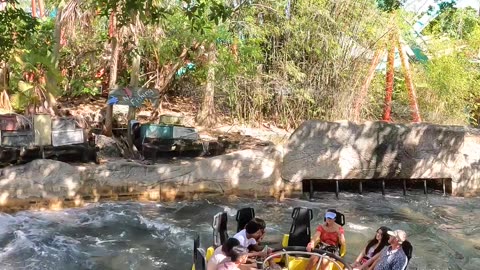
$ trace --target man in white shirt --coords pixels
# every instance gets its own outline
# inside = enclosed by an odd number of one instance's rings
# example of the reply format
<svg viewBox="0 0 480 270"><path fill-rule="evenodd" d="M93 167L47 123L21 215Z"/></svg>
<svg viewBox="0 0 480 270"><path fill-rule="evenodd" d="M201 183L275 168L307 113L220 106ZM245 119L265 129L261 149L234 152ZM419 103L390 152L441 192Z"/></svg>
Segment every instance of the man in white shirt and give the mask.
<svg viewBox="0 0 480 270"><path fill-rule="evenodd" d="M256 222L252 220L246 224L245 228L234 235L234 238L238 239L240 243L240 245L246 248L250 248L249 247L257 244L257 243L255 239L259 239L262 234L261 227L261 225Z"/></svg>
<svg viewBox="0 0 480 270"><path fill-rule="evenodd" d="M265 249L259 246L256 239L260 240L265 233L265 222L260 219L253 219L246 224L245 228L234 235L234 238L239 239L240 245L250 250L250 253L248 253L248 257L257 257L255 256L264 257L268 256L270 252L271 254L272 249ZM273 259L270 263L272 267L274 264ZM254 267L252 268L246 268L249 269L257 269ZM247 269L242 267L241 267L241 269Z"/></svg>

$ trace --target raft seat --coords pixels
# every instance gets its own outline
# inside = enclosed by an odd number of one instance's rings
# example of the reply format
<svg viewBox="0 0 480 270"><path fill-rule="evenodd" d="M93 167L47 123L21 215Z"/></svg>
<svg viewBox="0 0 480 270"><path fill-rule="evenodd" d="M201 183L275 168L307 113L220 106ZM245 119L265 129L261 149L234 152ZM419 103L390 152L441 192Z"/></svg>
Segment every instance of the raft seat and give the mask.
<svg viewBox="0 0 480 270"><path fill-rule="evenodd" d="M237 211L236 217L237 225L237 232L243 230L248 222L255 218L255 212L254 208L248 207L247 208L243 208Z"/></svg>
<svg viewBox="0 0 480 270"><path fill-rule="evenodd" d="M192 270L206 270L206 265L207 260L206 259L205 252L202 248L198 247L200 246L200 236L198 235L194 238L193 253L193 261Z"/></svg>

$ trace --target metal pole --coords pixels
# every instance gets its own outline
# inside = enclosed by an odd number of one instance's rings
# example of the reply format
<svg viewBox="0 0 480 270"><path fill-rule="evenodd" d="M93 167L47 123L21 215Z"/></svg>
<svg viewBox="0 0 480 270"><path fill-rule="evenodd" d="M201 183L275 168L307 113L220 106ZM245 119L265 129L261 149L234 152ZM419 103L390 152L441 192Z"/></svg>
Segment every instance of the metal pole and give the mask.
<svg viewBox="0 0 480 270"><path fill-rule="evenodd" d="M443 196L446 196L446 186L445 179L442 179L443 194Z"/></svg>
<svg viewBox="0 0 480 270"><path fill-rule="evenodd" d="M406 179L404 179L403 182L403 195L406 196Z"/></svg>
<svg viewBox="0 0 480 270"><path fill-rule="evenodd" d="M385 182L386 181L382 180L382 193L383 197L385 194Z"/></svg>
<svg viewBox="0 0 480 270"><path fill-rule="evenodd" d="M363 183L361 180L359 183L359 194L362 194L363 192Z"/></svg>
<svg viewBox="0 0 480 270"><path fill-rule="evenodd" d="M339 194L339 181L338 180L334 181L336 182L336 197L338 200Z"/></svg>
<svg viewBox="0 0 480 270"><path fill-rule="evenodd" d="M309 199L311 200L313 197L314 190L313 189L313 180L310 180L309 183L310 187L309 192Z"/></svg>
<svg viewBox="0 0 480 270"><path fill-rule="evenodd" d="M427 194L427 182L428 181L424 180L424 194Z"/></svg>

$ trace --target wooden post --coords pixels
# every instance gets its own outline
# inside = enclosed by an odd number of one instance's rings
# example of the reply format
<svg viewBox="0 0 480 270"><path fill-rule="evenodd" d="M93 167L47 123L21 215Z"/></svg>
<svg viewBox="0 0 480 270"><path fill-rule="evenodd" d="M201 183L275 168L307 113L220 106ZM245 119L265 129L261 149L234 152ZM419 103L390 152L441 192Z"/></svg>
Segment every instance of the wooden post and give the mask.
<svg viewBox="0 0 480 270"><path fill-rule="evenodd" d="M135 119L135 107L131 106L129 106L127 117L127 124L128 122L127 131L127 141L130 153L131 152L133 156L134 154L133 147L133 143L132 128L131 121Z"/></svg>
<svg viewBox="0 0 480 270"><path fill-rule="evenodd" d="M385 193L385 182L382 178L382 194L384 197Z"/></svg>
<svg viewBox="0 0 480 270"><path fill-rule="evenodd" d="M310 189L309 192L309 199L312 200L313 198L313 192L314 194L313 185L313 180L309 180Z"/></svg>
<svg viewBox="0 0 480 270"><path fill-rule="evenodd" d="M443 196L446 196L446 185L444 177L442 180L443 194Z"/></svg>
<svg viewBox="0 0 480 270"><path fill-rule="evenodd" d="M406 179L404 179L403 182L403 195L406 196Z"/></svg>
<svg viewBox="0 0 480 270"><path fill-rule="evenodd" d="M427 194L427 181L426 180L422 181L424 182L424 194Z"/></svg>
<svg viewBox="0 0 480 270"><path fill-rule="evenodd" d="M361 180L359 183L359 194L362 194L363 192L363 183Z"/></svg>
<svg viewBox="0 0 480 270"><path fill-rule="evenodd" d="M336 185L336 197L338 200L339 196L339 181L337 180L335 181Z"/></svg>

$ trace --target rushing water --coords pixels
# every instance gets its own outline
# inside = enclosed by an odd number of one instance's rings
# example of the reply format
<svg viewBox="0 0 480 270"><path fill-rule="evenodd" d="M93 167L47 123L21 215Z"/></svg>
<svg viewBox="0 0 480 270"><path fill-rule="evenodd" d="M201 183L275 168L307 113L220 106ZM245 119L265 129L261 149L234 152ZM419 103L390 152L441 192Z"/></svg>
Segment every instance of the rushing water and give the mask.
<svg viewBox="0 0 480 270"><path fill-rule="evenodd" d="M480 228L477 223L480 218L480 199L445 197L438 195L410 195L405 198L396 192L386 196L374 193L363 195L343 193L337 201L331 193L319 193L316 200L310 202L297 199L288 200L282 203L241 199L231 202L226 200L147 204L133 202L92 204L82 209L69 209L61 211L23 212L12 215L0 214L0 270L19 269L145 269L190 269L193 238L196 233L200 233L204 247L211 243L211 220L215 213L226 210L229 214L229 233L233 232L236 226L234 217L237 209L247 206L255 207L257 216L267 220L267 242L279 242L283 233L288 231L291 223L291 210L297 206L306 206L314 209L315 217L312 227L320 222L319 213L333 206L345 214L347 222L345 228L348 249L346 259L351 262L380 225L406 230L414 247L414 256L410 264L410 269L480 269Z"/></svg>

